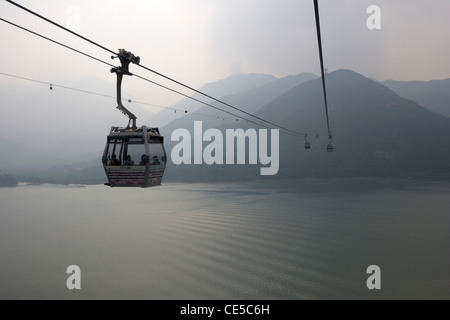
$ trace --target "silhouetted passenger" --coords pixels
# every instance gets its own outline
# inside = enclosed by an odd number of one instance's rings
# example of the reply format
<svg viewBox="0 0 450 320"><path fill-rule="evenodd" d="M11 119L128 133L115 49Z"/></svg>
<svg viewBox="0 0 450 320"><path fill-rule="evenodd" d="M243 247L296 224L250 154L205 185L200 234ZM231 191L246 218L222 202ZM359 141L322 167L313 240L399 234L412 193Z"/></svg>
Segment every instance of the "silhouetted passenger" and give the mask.
<svg viewBox="0 0 450 320"><path fill-rule="evenodd" d="M157 156L154 156L153 159L152 165L160 165L160 162Z"/></svg>
<svg viewBox="0 0 450 320"><path fill-rule="evenodd" d="M139 165L144 166L148 163L149 163L149 158L148 156L144 154L144 155L141 156L141 161Z"/></svg>
<svg viewBox="0 0 450 320"><path fill-rule="evenodd" d="M124 161L124 165L129 166L134 166L134 161L132 161L131 156L132 155L128 155L127 158L128 159Z"/></svg>
<svg viewBox="0 0 450 320"><path fill-rule="evenodd" d="M120 164L119 160L118 160L116 155L114 154L112 155L111 164L112 166L116 166L120 165Z"/></svg>

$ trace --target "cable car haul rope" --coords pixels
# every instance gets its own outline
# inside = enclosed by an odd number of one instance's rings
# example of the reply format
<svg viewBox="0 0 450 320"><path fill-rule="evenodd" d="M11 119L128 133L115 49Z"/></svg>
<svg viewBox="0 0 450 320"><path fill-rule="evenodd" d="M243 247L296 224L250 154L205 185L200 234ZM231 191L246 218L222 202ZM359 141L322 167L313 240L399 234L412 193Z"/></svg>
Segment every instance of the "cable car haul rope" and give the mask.
<svg viewBox="0 0 450 320"><path fill-rule="evenodd" d="M318 0L314 0L316 27L318 43L320 63L321 69L321 74L323 90L324 99L326 115L327 126L328 132L329 142L327 146L327 152L333 152L334 150L332 143L332 137L330 127L329 115L328 110L328 105L326 88L325 77L325 71L323 59L323 55L321 35L319 13Z"/></svg>

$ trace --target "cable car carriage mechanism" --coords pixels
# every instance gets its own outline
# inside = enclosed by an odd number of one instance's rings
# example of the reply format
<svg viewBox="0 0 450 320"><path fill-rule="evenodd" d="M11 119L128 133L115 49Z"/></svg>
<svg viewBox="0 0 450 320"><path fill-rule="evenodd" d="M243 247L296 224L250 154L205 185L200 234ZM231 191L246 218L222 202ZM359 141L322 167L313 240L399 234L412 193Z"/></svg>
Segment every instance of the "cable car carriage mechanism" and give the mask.
<svg viewBox="0 0 450 320"><path fill-rule="evenodd" d="M112 127L108 136L104 152L102 158L102 163L109 182L104 184L113 187L141 187L143 188L160 185L163 177L167 160L164 144L164 138L160 133L158 128L151 128L144 126L137 128L136 123L136 116L122 105L121 90L123 75L133 76L129 71L129 63L140 64L140 58L129 52L120 48L118 56L121 62L121 67L112 68L110 73L116 73L117 77L117 97L118 109L130 119L126 128Z"/></svg>

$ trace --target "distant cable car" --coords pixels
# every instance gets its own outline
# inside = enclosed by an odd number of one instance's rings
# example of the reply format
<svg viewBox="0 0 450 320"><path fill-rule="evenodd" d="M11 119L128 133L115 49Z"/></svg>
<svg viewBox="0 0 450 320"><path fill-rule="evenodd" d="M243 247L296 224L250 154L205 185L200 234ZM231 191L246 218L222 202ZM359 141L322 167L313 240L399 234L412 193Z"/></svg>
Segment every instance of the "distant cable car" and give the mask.
<svg viewBox="0 0 450 320"><path fill-rule="evenodd" d="M111 187L141 187L145 188L161 184L164 173L167 160L164 144L164 137L161 136L158 128L149 128L145 126L138 128L136 126L136 116L133 114L122 105L121 92L121 87L123 75L133 75L128 71L129 63L131 62L139 64L140 58L120 48L118 56L121 62L122 67L114 68L110 71L117 74L117 97L118 109L130 118L127 128L112 127L108 136L102 159L103 166L108 179L107 185Z"/></svg>
<svg viewBox="0 0 450 320"><path fill-rule="evenodd" d="M334 149L332 144L330 142L327 146L327 152L334 152Z"/></svg>
<svg viewBox="0 0 450 320"><path fill-rule="evenodd" d="M307 134L305 134L305 146L304 146L306 150L310 150L311 149L311 145L310 143L307 139Z"/></svg>
<svg viewBox="0 0 450 320"><path fill-rule="evenodd" d="M334 149L332 143L332 137L330 134L329 138L329 142L327 146L327 152L334 152Z"/></svg>

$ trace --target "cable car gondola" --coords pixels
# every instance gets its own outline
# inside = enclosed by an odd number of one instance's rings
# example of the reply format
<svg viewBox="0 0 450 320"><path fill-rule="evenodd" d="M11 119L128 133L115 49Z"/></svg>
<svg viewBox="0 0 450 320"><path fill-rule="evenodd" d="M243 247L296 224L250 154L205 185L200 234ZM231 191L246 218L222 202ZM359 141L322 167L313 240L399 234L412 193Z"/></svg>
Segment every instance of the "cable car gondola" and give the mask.
<svg viewBox="0 0 450 320"><path fill-rule="evenodd" d="M329 142L327 146L327 152L334 152L334 148L332 144L332 138L330 134L329 141Z"/></svg>
<svg viewBox="0 0 450 320"><path fill-rule="evenodd" d="M164 145L164 139L160 134L158 128L148 128L144 125L142 128L131 130L124 128L112 127L107 139L107 143L102 158L105 171L108 178L108 185L112 187L149 187L161 184L167 160Z"/></svg>
<svg viewBox="0 0 450 320"><path fill-rule="evenodd" d="M132 75L128 69L130 62L139 64L140 58L120 48L118 56L123 66L111 69L111 72L117 74L117 95L118 109L130 118L127 128L112 127L108 136L102 159L103 166L108 179L107 185L111 187L141 187L145 188L161 184L164 173L167 160L164 144L164 138L160 133L158 128L149 128L145 126L137 129L136 122L136 116L133 114L122 105L121 92L121 87L123 75Z"/></svg>
<svg viewBox="0 0 450 320"><path fill-rule="evenodd" d="M305 134L305 147L304 145L305 150L309 150L311 149L311 145L309 141L307 139L307 134Z"/></svg>
<svg viewBox="0 0 450 320"><path fill-rule="evenodd" d="M332 144L333 143L329 143L327 146L327 152L334 152L334 148Z"/></svg>

